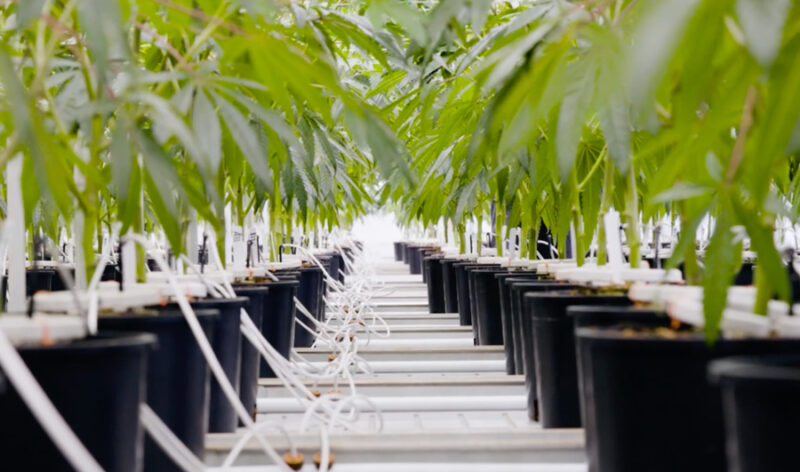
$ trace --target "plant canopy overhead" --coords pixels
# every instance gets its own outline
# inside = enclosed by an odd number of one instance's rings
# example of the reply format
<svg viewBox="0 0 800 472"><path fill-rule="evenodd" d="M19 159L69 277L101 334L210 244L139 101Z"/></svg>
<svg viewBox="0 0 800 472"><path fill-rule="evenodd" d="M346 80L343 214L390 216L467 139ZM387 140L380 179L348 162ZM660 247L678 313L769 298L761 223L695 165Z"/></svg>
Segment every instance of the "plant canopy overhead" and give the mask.
<svg viewBox="0 0 800 472"><path fill-rule="evenodd" d="M186 225L199 218L221 233L227 204L240 226L252 215L264 215L278 242L296 228L339 227L380 205L392 208L402 223L452 227L463 251L468 222L489 220L491 207L498 238L519 227L522 253L534 258L540 224L551 230L561 253L571 232L579 265L592 247L600 265L606 260L602 215L613 207L623 215L631 264L639 264L643 224L669 220L681 228L669 265L683 264L688 282L704 285L707 335L714 337L729 287L746 245L757 253L758 312L765 312L769 297L791 298L787 273L774 237L784 221L793 226L800 216L800 189L797 154L800 139L800 4L790 0L520 0L374 0L353 2L241 0L5 0L0 5L0 167L21 154L25 227L57 239L62 228L77 228L88 265L103 234L161 229L175 254L184 252ZM712 231L698 244L697 229L710 218Z"/></svg>

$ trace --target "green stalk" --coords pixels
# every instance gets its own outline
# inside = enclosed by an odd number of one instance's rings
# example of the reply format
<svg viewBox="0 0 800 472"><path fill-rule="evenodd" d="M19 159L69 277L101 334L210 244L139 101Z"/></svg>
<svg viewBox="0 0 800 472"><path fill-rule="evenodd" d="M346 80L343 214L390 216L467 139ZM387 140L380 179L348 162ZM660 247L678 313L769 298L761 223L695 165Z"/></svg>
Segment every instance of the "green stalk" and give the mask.
<svg viewBox="0 0 800 472"><path fill-rule="evenodd" d="M503 255L502 232L502 228L504 223L505 217L504 205L497 199L495 206L495 237L497 253L497 256L502 257Z"/></svg>
<svg viewBox="0 0 800 472"><path fill-rule="evenodd" d="M636 175L632 162L629 171L629 183L626 195L626 218L627 222L626 235L628 244L630 251L629 260L631 268L638 268L640 261L639 221L638 206L638 198L636 182Z"/></svg>
<svg viewBox="0 0 800 472"><path fill-rule="evenodd" d="M291 200L290 199L289 206L283 214L285 227L286 242L291 244L292 242L293 227L292 206ZM287 248L284 254L291 254L291 249Z"/></svg>
<svg viewBox="0 0 800 472"><path fill-rule="evenodd" d="M697 260L697 256L695 240L696 237L691 227L690 219L686 217L685 202L680 201L675 203L681 218L681 238L691 238L690 243L686 245L684 252L684 268L687 285L699 285L703 282L699 266Z"/></svg>
<svg viewBox="0 0 800 472"><path fill-rule="evenodd" d="M575 256L578 267L584 266L585 258L584 235L584 226L579 204L580 194L577 184L577 178L574 171L572 174L572 185L575 185L575 192L572 199L572 207L571 209L574 234L572 235L575 241Z"/></svg>
<svg viewBox="0 0 800 472"><path fill-rule="evenodd" d="M457 228L459 243L459 253L463 255L466 251L466 232L464 222L457 224Z"/></svg>
<svg viewBox="0 0 800 472"><path fill-rule="evenodd" d="M767 315L768 303L774 290L772 286L769 283L768 276L756 267L755 275L756 297L753 313L763 315Z"/></svg>
<svg viewBox="0 0 800 472"><path fill-rule="evenodd" d="M482 210L479 205L477 218L477 222L476 243L477 247L476 250L479 257L482 253L482 229L483 215Z"/></svg>
<svg viewBox="0 0 800 472"><path fill-rule="evenodd" d="M443 221L444 230L444 234L445 244L449 244L449 237L448 224L448 220L445 218Z"/></svg>
<svg viewBox="0 0 800 472"><path fill-rule="evenodd" d="M269 230L270 234L269 247L269 254L270 262L275 262L277 258L275 235L276 215L276 210L275 199L271 198L269 201Z"/></svg>
<svg viewBox="0 0 800 472"><path fill-rule="evenodd" d="M538 238L538 227L537 229L534 222L534 226L529 227L527 235L528 243L528 258L534 260L537 258Z"/></svg>
<svg viewBox="0 0 800 472"><path fill-rule="evenodd" d="M603 217L609 210L612 192L613 180L613 167L610 161L607 161L605 166L601 200L600 215L598 237L597 262L598 266L606 265L607 261L606 232Z"/></svg>

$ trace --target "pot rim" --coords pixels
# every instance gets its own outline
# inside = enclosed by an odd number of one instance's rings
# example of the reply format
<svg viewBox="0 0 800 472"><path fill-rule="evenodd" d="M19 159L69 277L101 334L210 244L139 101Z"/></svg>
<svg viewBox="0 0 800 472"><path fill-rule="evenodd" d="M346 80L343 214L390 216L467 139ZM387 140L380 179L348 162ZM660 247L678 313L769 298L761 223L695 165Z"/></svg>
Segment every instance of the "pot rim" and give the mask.
<svg viewBox="0 0 800 472"><path fill-rule="evenodd" d="M129 320L150 319L161 323L173 322L184 319L183 313L179 310L171 310L156 311L152 314L148 313L143 313L141 311L128 312L117 314L99 314L98 318L102 320ZM220 314L218 309L205 308L193 310L196 316L200 317L219 318ZM113 327L112 329L108 331L113 331Z"/></svg>
<svg viewBox="0 0 800 472"><path fill-rule="evenodd" d="M638 333L623 334L621 326L600 327L594 326L576 328L575 333L576 338L589 339L596 343L618 343L651 345L664 344L670 344L674 345L678 343L708 347L704 334L700 331L683 333L679 336L671 338ZM758 337L738 338L726 338L720 337L716 340L716 344L723 343L727 344L736 343L770 342L783 343L796 343L800 347L800 338L762 338Z"/></svg>
<svg viewBox="0 0 800 472"><path fill-rule="evenodd" d="M156 344L157 340L155 334L144 332L135 332L115 331L111 329L101 331L94 335L61 343L57 343L50 345L26 345L16 346L16 349L21 352L32 352L36 351L57 352L64 352L74 350L98 350L115 347L148 347Z"/></svg>
<svg viewBox="0 0 800 472"><path fill-rule="evenodd" d="M562 299L566 298L583 299L596 299L615 298L626 297L628 296L623 294L599 293L575 293L578 289L582 287L580 284L573 284L574 288L562 290L532 292L525 294L525 298L537 298Z"/></svg>
<svg viewBox="0 0 800 472"><path fill-rule="evenodd" d="M233 298L207 298L197 299L190 301L190 305L217 305L240 304L245 304L249 299L244 296L237 296Z"/></svg>
<svg viewBox="0 0 800 472"><path fill-rule="evenodd" d="M592 305L573 305L568 307L566 311L568 316L577 313L595 313L599 312L606 313L613 313L621 311L628 313L653 313L662 314L665 318L667 317L666 310L648 307L634 306L635 305L627 306Z"/></svg>
<svg viewBox="0 0 800 472"><path fill-rule="evenodd" d="M290 286L299 285L301 281L294 279L289 280L287 279L282 279L277 281L272 281L246 282L242 284L250 287L257 288L263 286L267 287L274 286L272 287L281 286Z"/></svg>
<svg viewBox="0 0 800 472"><path fill-rule="evenodd" d="M715 382L742 380L759 380L800 382L800 354L788 354L786 355L742 356L729 357L713 361L708 366L709 378Z"/></svg>

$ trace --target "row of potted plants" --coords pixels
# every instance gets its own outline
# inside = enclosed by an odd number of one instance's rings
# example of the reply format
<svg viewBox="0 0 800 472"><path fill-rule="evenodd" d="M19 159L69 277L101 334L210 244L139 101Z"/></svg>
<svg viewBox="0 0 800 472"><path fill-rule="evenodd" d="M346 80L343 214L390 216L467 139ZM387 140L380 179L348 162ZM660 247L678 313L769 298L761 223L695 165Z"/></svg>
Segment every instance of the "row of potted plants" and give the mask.
<svg viewBox="0 0 800 472"><path fill-rule="evenodd" d="M467 257L433 248L439 255L425 259L452 273L463 272L470 283L428 277L428 288L441 294L454 290L460 295L456 304L463 325L473 323L477 344L504 344L508 374L524 375L529 399L529 416L546 428L584 427L590 470L675 470L682 467L709 470L762 470L766 463L778 470L789 470L797 464L784 438L792 430L793 394L800 385L796 361L800 344L788 306L777 301L771 304L772 318L779 320L774 328L760 329L763 318L740 310L753 307L756 293L754 286L735 289L723 320L723 333L712 346L705 342L701 323L689 324L686 312L702 313L701 292L680 284L680 273L649 269L613 274L610 270L576 269L574 261L546 260L539 261ZM502 327L498 342L487 336L497 323ZM657 285L630 284L637 279L656 281ZM618 278L615 284L608 283L610 273ZM672 291L656 296L665 287ZM665 452L665 443L676 446Z"/></svg>
<svg viewBox="0 0 800 472"><path fill-rule="evenodd" d="M183 470L148 436L144 439L139 420L139 403L146 403L183 444L199 458L203 457L206 432L234 432L239 424L237 413L209 372L209 367L178 304L169 303L121 311L104 308L98 319L99 334L80 340L21 346L18 352L59 412L103 469L112 470ZM294 300L296 296L321 320L325 287L321 282L322 268L288 263L274 273L278 278L244 279L234 285L237 298L194 298L191 306L229 382L234 386L242 404L255 416L258 378L275 376L269 367L243 335L240 328L240 312L243 307L269 342L287 359L293 345L308 346L310 342L296 337ZM0 396L0 409L7 420L0 430L4 462L8 467L67 468L67 461L51 443L15 389L7 389ZM42 310L49 311L70 300L67 292L38 292L31 301ZM113 293L100 295L100 300L113 299ZM334 253L322 258L329 260L340 255ZM139 299L134 305L147 302Z"/></svg>
<svg viewBox="0 0 800 472"><path fill-rule="evenodd" d="M777 299L787 306L794 301L790 281L798 277L781 252L788 246L796 254L797 186L795 129L800 118L800 102L788 88L797 67L797 28L800 10L789 1L763 8L750 1L700 1L542 3L492 11L487 32L465 31L454 41L443 40L433 54L442 57L419 93L419 106L408 102L393 103L394 126L409 143L420 186L390 195L400 219L408 226L439 227L438 239L471 262L441 259L442 287L432 287L431 307L440 293L448 310L458 309L462 324L473 324L476 342L497 342L495 324L500 319L509 373L525 373L532 416L548 427L584 425L590 470L753 470L797 468L781 432L764 428L767 421L782 428L795 407L777 400L791 392L792 353L798 353L795 333L766 327ZM686 284L701 287L688 306L671 300L670 319L659 303L638 308L602 307L598 304L631 305L628 283L598 290L591 275L553 277L521 271L481 263L487 225L492 228L498 257L515 245L513 256L571 259L566 265L589 267L583 274L602 273L611 263L616 274L625 261L636 270L647 260L654 267L680 268ZM541 225L552 231L556 253L539 250ZM741 338L726 323L738 326L742 315L756 327ZM737 283L751 284L744 308L736 306ZM766 410L752 402L760 392L775 407ZM745 360L711 361L738 355L755 356ZM622 218L607 217L614 208Z"/></svg>

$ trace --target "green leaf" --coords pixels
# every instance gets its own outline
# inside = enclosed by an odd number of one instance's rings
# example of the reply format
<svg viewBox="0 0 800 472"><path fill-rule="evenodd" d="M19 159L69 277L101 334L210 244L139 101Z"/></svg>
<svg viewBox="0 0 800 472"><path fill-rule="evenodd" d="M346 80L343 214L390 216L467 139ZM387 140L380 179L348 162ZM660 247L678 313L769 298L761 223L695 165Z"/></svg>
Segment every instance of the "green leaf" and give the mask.
<svg viewBox="0 0 800 472"><path fill-rule="evenodd" d="M560 111L558 117L555 144L559 173L562 183L566 181L573 169L577 155L578 146L581 138L581 132L587 117L593 93L594 79L594 67L576 67L573 71L576 75L569 87L566 95L561 104Z"/></svg>
<svg viewBox="0 0 800 472"><path fill-rule="evenodd" d="M713 189L689 182L676 182L671 188L654 196L651 200L651 203L664 203L687 199L703 195L710 193Z"/></svg>
<svg viewBox="0 0 800 472"><path fill-rule="evenodd" d="M40 15L45 4L46 0L24 0L16 2L17 8L17 28L25 28L35 19Z"/></svg>
<svg viewBox="0 0 800 472"><path fill-rule="evenodd" d="M266 150L262 145L254 128L238 109L219 95L215 95L214 98L227 127L240 149L250 165L256 177L261 180L264 185L268 185L272 177L268 164Z"/></svg>
<svg viewBox="0 0 800 472"><path fill-rule="evenodd" d="M631 158L631 126L627 102L619 98L613 98L610 102L599 115L601 128L607 144L609 154L620 173L624 175L628 172Z"/></svg>
<svg viewBox="0 0 800 472"><path fill-rule="evenodd" d="M644 11L635 23L625 68L623 83L628 84L632 101L636 109L640 110L651 105L650 99L663 77L663 72L678 43L680 37L699 0L663 0L655 2L645 2L641 4Z"/></svg>
<svg viewBox="0 0 800 472"><path fill-rule="evenodd" d="M176 254L183 253L183 240L177 203L175 196L176 192L173 186L180 181L168 157L154 139L149 135L141 131L137 131L136 140L144 162L144 184L153 210L166 235L171 247Z"/></svg>
<svg viewBox="0 0 800 472"><path fill-rule="evenodd" d="M736 0L736 7L737 16L741 25L749 50L759 63L765 67L769 67L777 55L779 50L784 26L791 4L790 0Z"/></svg>
<svg viewBox="0 0 800 472"><path fill-rule="evenodd" d="M126 60L129 56L126 38L124 33L128 29L123 27L122 17L120 9L120 2L104 0L79 0L77 10L81 25L86 34L86 38L99 74L101 84L105 83L110 61L115 60Z"/></svg>
<svg viewBox="0 0 800 472"><path fill-rule="evenodd" d="M192 126L197 137L201 148L209 158L212 170L216 171L222 159L222 132L218 117L213 105L202 90L198 90L195 97L192 113Z"/></svg>
<svg viewBox="0 0 800 472"><path fill-rule="evenodd" d="M116 127L112 130L110 151L112 160L111 165L112 183L116 191L117 198L122 201L126 201L128 196L129 188L131 182L132 160L131 145L128 136L128 131L122 123L118 122Z"/></svg>
<svg viewBox="0 0 800 472"><path fill-rule="evenodd" d="M768 298L775 294L788 303L791 303L791 290L786 270L773 240L773 229L763 223L763 220L753 209L733 198L734 207L739 220L743 223L751 240L751 244L758 256L757 266L759 277L763 276L767 277L772 293L766 294Z"/></svg>

